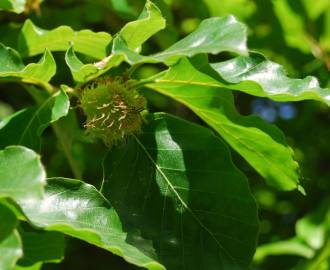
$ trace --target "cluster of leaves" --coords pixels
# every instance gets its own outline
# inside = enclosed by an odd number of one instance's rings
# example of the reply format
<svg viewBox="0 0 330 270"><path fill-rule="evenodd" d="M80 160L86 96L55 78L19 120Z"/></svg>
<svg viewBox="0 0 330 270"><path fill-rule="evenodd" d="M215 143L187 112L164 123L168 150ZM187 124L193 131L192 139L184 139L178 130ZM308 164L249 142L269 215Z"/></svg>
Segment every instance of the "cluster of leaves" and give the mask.
<svg viewBox="0 0 330 270"><path fill-rule="evenodd" d="M299 183L299 168L292 151L280 129L253 115L243 116L236 110L233 93L238 91L257 97L265 97L278 102L312 99L330 105L330 89L320 87L316 78L293 79L288 77L281 66L267 59L261 54L248 52L246 27L232 16L214 17L203 20L192 33L160 52L147 55L141 54L141 46L156 33L165 28L166 22L156 5L147 0L144 9L137 20L129 22L113 37L109 33L87 30L76 31L65 25L48 31L37 26L30 20L26 20L17 34L16 50L0 44L0 81L8 86L18 84L32 97L36 106L23 108L0 121L0 217L7 222L0 223L0 269L40 269L43 263L62 261L64 252L64 235L80 239L117 255L134 265L150 269L247 269L255 252L259 225L256 203L250 191L247 179L232 162L227 144L238 153L272 186L280 190L303 190ZM97 144L84 134L79 107L80 89L87 83L106 77L127 77L131 87L148 98L151 92L161 94L185 106L201 119L208 128L162 112L147 114L141 134L130 136L123 143L113 147L98 159L102 177L94 181L100 189L82 180L88 161L80 161L73 144L74 140L80 140L81 144ZM327 262L329 250L327 236L329 232L329 219L323 219L330 210L326 207L298 222L297 237L288 241L260 247L255 260L260 260L272 250L291 249L293 254L308 258L317 257L308 268L316 269ZM52 172L53 161L43 155L45 146L42 140L49 125L61 147L55 151L64 153L75 179L64 178L65 174L47 178ZM57 66L53 53L59 51L60 59L64 58L74 83L56 82ZM160 63L166 68L158 73L141 78L135 76L142 67ZM4 1L0 8L21 13L25 9L14 1ZM228 52L229 59L219 62L210 62L208 55L217 55ZM24 65L22 58L28 61L41 54L39 62ZM317 238L307 232L312 229L318 232Z"/></svg>

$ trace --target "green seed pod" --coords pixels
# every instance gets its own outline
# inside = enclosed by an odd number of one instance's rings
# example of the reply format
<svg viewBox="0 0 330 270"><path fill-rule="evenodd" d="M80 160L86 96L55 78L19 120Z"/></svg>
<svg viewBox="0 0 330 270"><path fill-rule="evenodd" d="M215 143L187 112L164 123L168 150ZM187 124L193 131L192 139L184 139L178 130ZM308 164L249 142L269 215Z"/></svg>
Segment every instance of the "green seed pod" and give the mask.
<svg viewBox="0 0 330 270"><path fill-rule="evenodd" d="M130 88L127 83L120 77L113 78L101 78L97 79L83 87L81 92L80 103L82 109L87 117L85 125L87 132L93 136L93 137L102 139L107 146L111 147L112 145L130 135L139 133L141 129L142 119L140 112L144 110L146 105L146 101L144 97L139 94L136 89Z"/></svg>

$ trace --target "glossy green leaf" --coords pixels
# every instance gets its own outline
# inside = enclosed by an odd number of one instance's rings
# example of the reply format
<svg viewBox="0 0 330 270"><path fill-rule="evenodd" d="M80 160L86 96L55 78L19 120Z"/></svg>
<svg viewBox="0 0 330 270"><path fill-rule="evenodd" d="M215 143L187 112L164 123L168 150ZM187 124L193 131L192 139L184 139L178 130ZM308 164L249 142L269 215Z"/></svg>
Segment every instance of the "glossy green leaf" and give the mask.
<svg viewBox="0 0 330 270"><path fill-rule="evenodd" d="M185 269L247 269L254 252L258 228L258 221L255 202L250 192L246 177L233 165L228 149L220 139L212 134L210 130L172 116L160 113L150 116L146 119L148 123L139 137L130 139L122 145L112 150L104 161L105 174L103 192L108 199L112 202L125 226L129 231L129 241L148 254L156 253L157 258L168 270Z"/></svg>
<svg viewBox="0 0 330 270"><path fill-rule="evenodd" d="M138 19L138 20L127 23L121 30L119 34L125 41L129 49L134 50L138 49L144 42L156 33L161 30L165 28L166 22L157 6L151 2L152 1L147 0L145 7Z"/></svg>
<svg viewBox="0 0 330 270"><path fill-rule="evenodd" d="M19 258L21 258L23 255L21 241L18 233L15 229L6 239L0 241L0 269L3 270L13 270Z"/></svg>
<svg viewBox="0 0 330 270"><path fill-rule="evenodd" d="M218 54L219 53L225 51L233 52L241 54L247 54L246 39L246 29L244 25L236 20L233 16L227 16L225 17L215 17L204 20L195 31L171 46L162 52L149 56L142 56L131 50L129 48L125 41L119 36L115 38L113 46L113 53L124 56L126 61L131 64L135 64L143 62L165 62L169 64L173 64L180 58L183 56L191 57L197 54L204 53Z"/></svg>
<svg viewBox="0 0 330 270"><path fill-rule="evenodd" d="M128 236L123 229L116 211L109 204L103 196L92 186L77 180L57 178L47 180L46 193L43 199L26 200L20 204L21 208L32 224L38 227L53 231L58 231L85 241L110 251L122 257L129 262L151 270L163 270L164 268L152 258L140 251L129 243Z"/></svg>
<svg viewBox="0 0 330 270"><path fill-rule="evenodd" d="M23 12L25 8L26 0L1 0L0 3L0 10L4 10L13 12L17 13L21 13Z"/></svg>
<svg viewBox="0 0 330 270"><path fill-rule="evenodd" d="M20 234L23 245L23 249L24 257L18 262L22 266L32 266L40 262L46 263L47 262L57 263L63 260L64 257L65 243L64 235L62 233L54 232L29 232L20 230Z"/></svg>
<svg viewBox="0 0 330 270"><path fill-rule="evenodd" d="M69 110L69 99L65 92L61 90L50 96L38 106L19 111L12 115L11 115L0 122L0 149L6 146L17 144L26 146L38 150L40 149L40 137L43 132L50 124L67 115Z"/></svg>
<svg viewBox="0 0 330 270"><path fill-rule="evenodd" d="M45 171L40 161L40 156L31 150L21 146L9 146L0 152L0 197L8 197L18 202L25 200L35 199L43 197L45 182Z"/></svg>
<svg viewBox="0 0 330 270"><path fill-rule="evenodd" d="M260 54L252 54L249 56L242 56L223 62L212 64L211 65L219 74L224 80L231 84L228 88L235 90L243 91L248 94L262 97L266 97L278 101L296 101L308 99L312 99L322 101L330 105L330 88L321 89L318 82L315 77L309 76L303 79L294 79L287 76L282 66L268 60Z"/></svg>
<svg viewBox="0 0 330 270"><path fill-rule="evenodd" d="M166 72L162 73L156 78L154 82L146 85L147 87L172 98L180 102L189 108L194 112L210 126L213 128L265 178L269 184L283 190L289 190L297 188L299 180L297 171L298 167L297 163L293 159L293 151L286 143L284 135L276 126L268 124L258 117L254 116L243 116L239 115L235 108L233 98L231 93L227 88L226 84L220 82L194 68L190 62L186 59L182 59L179 63L172 67Z"/></svg>
<svg viewBox="0 0 330 270"><path fill-rule="evenodd" d="M34 84L39 85L43 87L49 88L46 83L55 75L56 71L56 64L54 59L51 53L47 50L43 50L44 54L38 63L31 63L26 66L25 67L18 53L14 50L8 47L6 47L0 43L0 80L9 80L20 81Z"/></svg>
<svg viewBox="0 0 330 270"><path fill-rule="evenodd" d="M101 59L107 56L107 48L112 39L110 34L103 32L96 33L89 30L85 30L75 31L71 28L67 26L61 26L52 30L48 30L42 29L34 25L31 20L26 20L20 34L18 46L19 50L23 57L31 56L42 53L46 48L52 51L65 51L70 47L70 43L74 45L76 51L97 59Z"/></svg>

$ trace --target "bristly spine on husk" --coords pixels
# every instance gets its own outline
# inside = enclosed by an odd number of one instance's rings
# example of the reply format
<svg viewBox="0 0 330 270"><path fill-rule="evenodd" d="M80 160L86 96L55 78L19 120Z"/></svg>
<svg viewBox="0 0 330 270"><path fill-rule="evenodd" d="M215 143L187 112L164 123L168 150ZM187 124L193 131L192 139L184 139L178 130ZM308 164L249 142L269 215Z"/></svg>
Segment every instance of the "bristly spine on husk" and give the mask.
<svg viewBox="0 0 330 270"><path fill-rule="evenodd" d="M140 132L143 121L142 117L140 113L146 108L146 101L144 97L139 94L135 88L130 87L129 83L121 77L102 77L104 78L99 78L89 83L80 89L80 106L87 117L85 125L84 125L88 133L94 137L102 139L106 145L110 147L130 135L137 134Z"/></svg>

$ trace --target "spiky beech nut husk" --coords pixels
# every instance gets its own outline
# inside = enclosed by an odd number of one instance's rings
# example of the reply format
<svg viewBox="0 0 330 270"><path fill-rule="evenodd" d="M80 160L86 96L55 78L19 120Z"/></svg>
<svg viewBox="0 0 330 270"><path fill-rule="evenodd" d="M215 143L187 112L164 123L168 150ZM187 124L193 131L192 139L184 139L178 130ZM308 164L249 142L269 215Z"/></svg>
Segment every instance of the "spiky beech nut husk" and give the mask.
<svg viewBox="0 0 330 270"><path fill-rule="evenodd" d="M83 111L87 117L85 125L86 131L94 137L102 139L106 145L110 146L130 135L139 133L140 131L143 120L140 112L142 112L147 104L145 98L138 93L136 89L129 87L129 84L122 77L110 77L106 78L100 78L93 81L81 89L80 104Z"/></svg>

